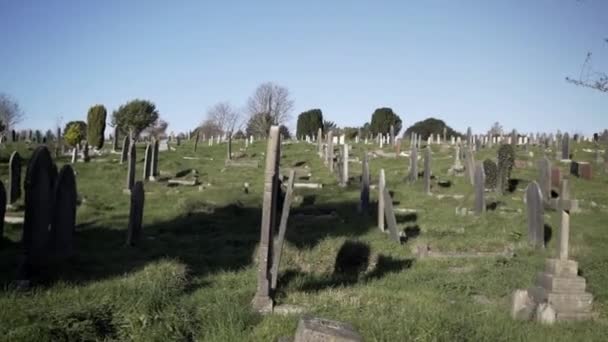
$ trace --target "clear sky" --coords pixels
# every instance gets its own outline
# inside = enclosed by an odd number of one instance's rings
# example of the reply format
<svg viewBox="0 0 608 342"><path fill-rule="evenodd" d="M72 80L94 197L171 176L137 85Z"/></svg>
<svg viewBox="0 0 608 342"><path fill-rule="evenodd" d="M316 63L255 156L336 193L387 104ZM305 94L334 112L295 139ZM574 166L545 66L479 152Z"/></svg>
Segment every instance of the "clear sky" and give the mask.
<svg viewBox="0 0 608 342"><path fill-rule="evenodd" d="M564 81L565 76L577 76L587 51L593 51L595 67L608 72L608 46L603 39L608 38L608 0L570 0L320 1L122 1L0 0L0 92L8 93L19 102L28 117L19 127L42 129L54 128L58 118L84 120L90 105L102 103L111 111L131 99L140 98L152 100L174 132L190 129L203 120L207 108L220 101L229 101L241 108L259 83L270 81L288 87L295 101L290 128L301 111L321 107L325 118L344 126L358 126L369 120L374 108L390 106L401 116L405 127L430 116L442 119L457 130L465 131L469 125L477 132L486 132L494 121L522 132L559 129L587 134L608 127L608 94L571 85Z"/></svg>

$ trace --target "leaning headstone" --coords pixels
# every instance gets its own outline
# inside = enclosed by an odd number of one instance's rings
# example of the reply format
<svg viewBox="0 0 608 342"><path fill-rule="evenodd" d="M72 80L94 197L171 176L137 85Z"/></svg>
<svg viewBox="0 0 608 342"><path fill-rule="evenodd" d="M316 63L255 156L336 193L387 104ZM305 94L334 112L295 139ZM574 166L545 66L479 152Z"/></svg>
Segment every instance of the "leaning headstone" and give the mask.
<svg viewBox="0 0 608 342"><path fill-rule="evenodd" d="M53 215L50 230L51 245L53 249L54 257L60 260L70 257L73 253L74 236L76 220L77 193L75 175L71 166L67 164L60 169L54 189L54 196Z"/></svg>
<svg viewBox="0 0 608 342"><path fill-rule="evenodd" d="M18 271L18 280L30 280L35 274L39 268L47 262L49 234L49 226L52 220L54 199L53 188L55 180L54 165L49 151L46 146L39 146L33 153L28 163L24 185L25 193L25 213L23 227L22 243L24 248L24 256L23 261Z"/></svg>
<svg viewBox="0 0 608 342"><path fill-rule="evenodd" d="M280 157L280 147L279 126L271 126L269 133L266 155L266 162L264 186L260 244L258 248L258 271L257 288L256 293L252 301L252 306L255 311L262 312L271 312L273 307L273 300L271 296L271 279L270 268L272 264L272 246L273 238L276 222L276 200L278 188L278 177Z"/></svg>
<svg viewBox="0 0 608 342"><path fill-rule="evenodd" d="M279 227L279 234L274 246L274 250L272 256L271 283L271 288L273 292L276 290L278 279L278 274L283 247L287 226L293 194L293 188L295 177L295 170L291 170L289 176L287 184Z"/></svg>
<svg viewBox="0 0 608 342"><path fill-rule="evenodd" d="M132 190L135 180L136 158L136 147L134 142L132 142L129 146L129 156L128 169L127 178L126 189L131 190Z"/></svg>
<svg viewBox="0 0 608 342"><path fill-rule="evenodd" d="M127 161L127 158L129 150L130 142L129 136L125 136L125 137L123 140L121 155L120 163L122 164Z"/></svg>
<svg viewBox="0 0 608 342"><path fill-rule="evenodd" d="M486 210L485 193L485 175L483 167L480 163L475 169L474 181L475 193L475 204L474 211L476 215L481 215Z"/></svg>
<svg viewBox="0 0 608 342"><path fill-rule="evenodd" d="M361 186L360 201L359 208L359 212L363 213L367 213L369 208L370 184L370 173L369 169L368 156L366 151L363 157L362 165Z"/></svg>
<svg viewBox="0 0 608 342"><path fill-rule="evenodd" d="M531 182L528 186L526 190L527 219L528 221L528 241L534 246L538 248L544 248L544 209L542 193L539 186L536 182Z"/></svg>
<svg viewBox="0 0 608 342"><path fill-rule="evenodd" d="M425 151L424 170L424 192L427 194L431 194L431 150L430 146L427 146Z"/></svg>
<svg viewBox="0 0 608 342"><path fill-rule="evenodd" d="M363 342L362 338L350 324L340 322L306 316L300 319L293 342Z"/></svg>
<svg viewBox="0 0 608 342"><path fill-rule="evenodd" d="M143 180L146 181L150 178L151 174L152 164L152 157L153 153L152 148L150 143L148 143L145 150L144 160L143 173Z"/></svg>
<svg viewBox="0 0 608 342"><path fill-rule="evenodd" d="M144 189L142 181L137 181L133 186L131 192L130 205L129 220L128 225L127 240L126 244L129 246L134 246L138 243L141 238L142 232L142 228L144 204L144 195L145 197Z"/></svg>
<svg viewBox="0 0 608 342"><path fill-rule="evenodd" d="M9 161L9 180L8 187L9 185L8 194L8 206L13 205L21 196L21 165L22 161L20 156L18 152L14 151L11 155Z"/></svg>
<svg viewBox="0 0 608 342"><path fill-rule="evenodd" d="M384 203L384 191L386 184L385 179L385 175L384 168L380 170L378 185L378 227L381 231L385 230Z"/></svg>
<svg viewBox="0 0 608 342"><path fill-rule="evenodd" d="M418 171L417 150L416 146L413 146L411 150L410 157L410 169L408 177L409 182L414 182L417 180L418 176Z"/></svg>
<svg viewBox="0 0 608 342"><path fill-rule="evenodd" d="M397 242L400 242L400 238L397 229L397 224L393 206L393 202L388 189L385 187L382 195L384 200L384 214L386 221L386 225L388 226L391 239Z"/></svg>
<svg viewBox="0 0 608 342"><path fill-rule="evenodd" d="M562 142L562 146L561 153L562 151L561 159L564 160L569 160L570 158L570 140L568 132L563 135Z"/></svg>

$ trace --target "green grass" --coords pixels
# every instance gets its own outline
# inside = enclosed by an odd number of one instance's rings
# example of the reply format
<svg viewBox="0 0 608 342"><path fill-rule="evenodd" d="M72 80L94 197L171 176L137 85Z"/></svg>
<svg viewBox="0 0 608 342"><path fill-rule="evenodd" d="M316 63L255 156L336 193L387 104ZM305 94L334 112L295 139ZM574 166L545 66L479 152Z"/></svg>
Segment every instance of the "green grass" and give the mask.
<svg viewBox="0 0 608 342"><path fill-rule="evenodd" d="M542 270L544 259L555 254L556 213L547 211L546 220L554 232L545 252L527 248L525 208L522 200L527 183L537 178L537 168L515 169L512 177L520 180L515 191L499 198L503 206L523 213L488 212L482 217L455 215L455 207L473 207L473 190L464 177L445 176L453 160L453 150L433 146L433 172L438 179L453 181L450 188L432 187L435 194L464 194L463 200L439 199L423 194L423 183L406 184L407 158L370 158L372 182L376 184L380 168L385 169L389 189L394 192L395 207L417 209L417 214L398 216L399 230L420 228L420 235L399 246L377 229L375 209L376 191L372 190L372 211L366 216L357 213L359 186L357 180L347 188L341 188L316 155L316 145L298 144L282 145L282 172L304 161L312 174L310 181L326 184L322 190L296 190L283 255L277 303L304 305L313 315L352 323L367 341L601 341L608 335L608 237L604 224L608 218L608 176L594 164L594 181L571 180L572 195L581 201L582 212L571 217L571 256L578 261L591 293L595 296L594 310L599 316L598 321L542 326L534 323L513 321L508 314L511 291L533 285L535 274ZM46 272L47 276L29 291L17 291L12 283L20 255L20 225L5 225L5 240L0 249L0 338L9 341L271 341L294 334L299 316L259 315L249 311L256 286L256 249L259 238L265 142L257 141L246 152L250 158L260 161L260 168L224 167L225 145L209 147L202 142L195 154L190 143L160 154L160 171L165 177L190 168L198 169L203 187L169 187L163 182L145 182L144 240L135 248L125 247L129 197L123 193L127 167L118 163L119 155L110 154L76 165L78 192L82 202L77 213L76 254L67 265ZM507 245L515 248L516 258L416 260L410 249L420 242L442 251L502 251ZM32 151L22 144L0 150L0 178L6 183L9 155L15 148L27 159ZM311 221L296 215L310 212L338 214L336 219ZM591 145L575 145L575 158L592 161L595 155L581 151ZM535 161L542 153L534 148L534 159L518 148L518 159ZM375 146L354 145L351 153L361 157L365 149L376 150ZM477 161L496 156L496 148L478 152ZM138 176L140 180L144 146L138 146ZM351 176L359 177L361 164L350 163ZM242 192L243 182L251 184L249 194ZM245 147L243 143L234 143L233 152ZM66 157L56 161L60 165L70 160ZM200 158L187 161L184 156Z"/></svg>

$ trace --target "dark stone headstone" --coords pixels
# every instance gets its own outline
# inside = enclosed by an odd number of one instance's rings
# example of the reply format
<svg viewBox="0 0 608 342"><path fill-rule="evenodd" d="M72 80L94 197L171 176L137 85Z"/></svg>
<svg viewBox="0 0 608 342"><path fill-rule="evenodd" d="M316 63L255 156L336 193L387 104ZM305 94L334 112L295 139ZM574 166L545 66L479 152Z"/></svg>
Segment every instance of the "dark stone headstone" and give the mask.
<svg viewBox="0 0 608 342"><path fill-rule="evenodd" d="M194 148L194 152L198 151L197 150L197 148L199 140L199 132L197 129L195 136Z"/></svg>
<svg viewBox="0 0 608 342"><path fill-rule="evenodd" d="M486 210L485 193L485 175L484 170L482 165L477 165L475 169L474 181L475 193L475 204L474 211L476 215L481 215Z"/></svg>
<svg viewBox="0 0 608 342"><path fill-rule="evenodd" d="M8 201L8 205L14 204L21 196L21 165L22 161L20 156L18 152L14 151L11 155L9 162L9 166Z"/></svg>
<svg viewBox="0 0 608 342"><path fill-rule="evenodd" d="M66 164L60 169L54 189L54 198L53 215L50 232L51 242L55 257L61 260L71 256L73 253L73 244L76 220L77 193L75 175L71 166Z"/></svg>
<svg viewBox="0 0 608 342"><path fill-rule="evenodd" d="M369 209L370 185L370 175L368 159L367 150L364 154L362 164L361 187L360 200L359 211L363 213L367 213Z"/></svg>
<svg viewBox="0 0 608 342"><path fill-rule="evenodd" d="M144 189L142 181L137 181L133 186L131 190L130 207L128 227L127 244L129 246L134 246L139 243L142 233L142 228L144 204Z"/></svg>
<svg viewBox="0 0 608 342"><path fill-rule="evenodd" d="M36 272L38 268L47 262L49 234L49 227L52 221L53 211L54 192L53 190L56 171L49 151L46 146L39 146L34 152L28 163L24 185L25 191L25 214L24 218L22 242L24 247L24 258L22 263L18 272L18 279L23 280L30 279Z"/></svg>
<svg viewBox="0 0 608 342"><path fill-rule="evenodd" d="M144 159L143 174L143 180L146 181L150 178L151 174L152 164L152 157L153 153L152 149L151 144L147 144L145 151Z"/></svg>
<svg viewBox="0 0 608 342"><path fill-rule="evenodd" d="M393 205L392 199L388 190L385 186L382 196L383 196L384 204L384 214L386 221L386 225L388 226L391 239L397 242L400 242L400 238L397 229L397 224L395 215Z"/></svg>
<svg viewBox="0 0 608 342"><path fill-rule="evenodd" d="M536 182L531 182L528 186L526 190L527 220L528 218L528 237L530 244L538 248L544 248L544 207L542 193L539 186Z"/></svg>
<svg viewBox="0 0 608 342"><path fill-rule="evenodd" d="M114 128L113 136L112 139L113 143L112 148L114 152L118 151L119 139L118 137L119 133L118 127L117 124Z"/></svg>
<svg viewBox="0 0 608 342"><path fill-rule="evenodd" d="M565 160L570 159L570 143L569 134L567 133L565 133L562 139L562 154L561 156L563 160Z"/></svg>
<svg viewBox="0 0 608 342"><path fill-rule="evenodd" d="M123 140L121 155L120 163L122 164L127 161L127 158L129 150L130 144L130 140L128 136L126 136Z"/></svg>
<svg viewBox="0 0 608 342"><path fill-rule="evenodd" d="M129 146L129 151L128 156L129 154L128 170L127 177L127 181L126 185L127 189L131 190L134 184L135 180L136 158L136 145L133 141Z"/></svg>
<svg viewBox="0 0 608 342"><path fill-rule="evenodd" d="M227 145L227 160L231 160L232 158L232 134L230 131L228 134L227 140L228 138Z"/></svg>
<svg viewBox="0 0 608 342"><path fill-rule="evenodd" d="M2 241L3 237L4 225L4 221L6 210L7 194L3 183L0 180L0 242Z"/></svg>
<svg viewBox="0 0 608 342"><path fill-rule="evenodd" d="M159 176L159 150L160 146L159 141L158 139L154 139L152 147L153 147L152 158L152 165L151 173L152 179L155 179L155 177Z"/></svg>

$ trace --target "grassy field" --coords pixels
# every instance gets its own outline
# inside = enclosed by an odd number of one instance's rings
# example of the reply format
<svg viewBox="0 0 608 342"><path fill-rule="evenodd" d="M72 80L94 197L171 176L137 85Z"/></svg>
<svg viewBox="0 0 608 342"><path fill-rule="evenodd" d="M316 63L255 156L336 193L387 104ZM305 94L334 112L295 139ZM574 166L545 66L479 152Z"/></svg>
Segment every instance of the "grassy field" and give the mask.
<svg viewBox="0 0 608 342"><path fill-rule="evenodd" d="M352 323L367 341L605 341L608 335L608 234L604 223L608 220L608 176L599 165L594 165L594 181L571 179L571 194L581 201L582 212L571 217L571 257L578 261L589 291L595 296L594 309L599 319L590 322L562 323L549 327L527 322L512 321L508 312L511 291L532 286L536 272L542 271L544 259L554 255L558 221L556 212L546 212L546 221L554 230L545 252L527 248L525 207L522 199L528 182L537 178L536 160L543 152L533 148L534 158L519 148L517 159L534 161L534 167L514 170L513 177L519 181L515 190L498 199L508 212L490 211L481 217L455 215L455 207L473 207L473 190L464 177L446 176L454 158L452 148L433 146L433 172L438 180L451 180L452 186L446 189L433 183L434 194L462 194L464 199L438 198L424 194L422 180L415 184L404 183L409 162L407 158L370 158L372 182L377 183L379 170L383 168L397 208L417 209L417 213L398 216L399 229L419 233L400 246L376 228L375 202L369 215L358 215L359 183L342 188L316 155L316 146L303 143L282 145L281 173L293 167L312 174L310 181L326 184L322 190L296 190L281 268L277 303L303 305L313 315ZM160 171L165 178L187 169L198 169L203 187L168 187L166 182L145 182L144 240L135 248L125 247L129 196L124 194L127 167L118 163L119 155L109 154L75 165L80 203L77 216L76 255L59 269L47 270L48 276L29 291L17 291L12 284L19 259L21 226L7 224L0 252L0 339L11 341L270 341L294 334L299 316L259 315L249 311L256 286L256 251L259 235L264 168L224 167L226 145L210 147L201 142L195 154L190 143L183 143L177 150L160 153ZM515 258L414 259L413 246L426 242L439 251L501 251L508 247L515 249ZM24 145L8 146L0 151L0 177L6 184L9 154L16 148L27 159L32 151ZM263 166L265 142L257 141L244 152ZM593 145L575 144L574 159L592 161L595 155L581 151ZM141 179L144 145L138 147L137 179ZM496 148L479 151L477 161L496 156ZM375 150L376 146L355 145L351 153L361 157L366 149ZM351 176L359 177L362 165L350 163ZM310 217L314 214L333 214L333 218L320 220ZM243 142L236 142L233 151L244 148ZM249 193L243 192L243 182L250 183ZM70 161L68 157L56 161L59 165ZM372 203L378 194L372 189ZM562 163L564 175L568 166Z"/></svg>

